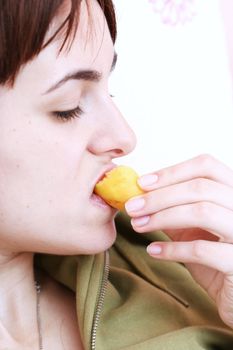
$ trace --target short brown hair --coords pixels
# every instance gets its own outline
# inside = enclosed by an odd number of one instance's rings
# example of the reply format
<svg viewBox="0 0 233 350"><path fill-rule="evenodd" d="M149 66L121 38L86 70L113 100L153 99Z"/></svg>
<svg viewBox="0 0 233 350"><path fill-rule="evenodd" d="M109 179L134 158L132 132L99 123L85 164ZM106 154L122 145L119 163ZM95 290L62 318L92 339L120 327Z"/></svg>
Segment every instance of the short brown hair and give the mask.
<svg viewBox="0 0 233 350"><path fill-rule="evenodd" d="M0 0L0 84L5 85L13 86L16 77L22 65L26 63L32 59L59 34L66 25L66 30L62 47L70 36L73 27L78 25L80 7L82 0L70 0L71 5L69 14L58 29L48 41L44 44L45 36L51 23L61 6L64 4L65 0ZM114 8L112 0L97 0L104 12L113 41L115 43L116 35L116 21Z"/></svg>

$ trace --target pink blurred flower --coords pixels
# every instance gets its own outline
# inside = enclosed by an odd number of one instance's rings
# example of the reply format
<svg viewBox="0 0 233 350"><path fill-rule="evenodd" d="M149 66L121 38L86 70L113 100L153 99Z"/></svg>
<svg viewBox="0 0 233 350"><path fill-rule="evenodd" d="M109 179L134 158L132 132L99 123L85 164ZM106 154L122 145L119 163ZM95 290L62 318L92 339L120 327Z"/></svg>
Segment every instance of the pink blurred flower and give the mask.
<svg viewBox="0 0 233 350"><path fill-rule="evenodd" d="M195 0L148 0L151 4L154 11L161 14L162 21L166 24L172 25L176 25L180 23L184 24L184 23L192 20L195 14L194 7L195 3L194 5Z"/></svg>

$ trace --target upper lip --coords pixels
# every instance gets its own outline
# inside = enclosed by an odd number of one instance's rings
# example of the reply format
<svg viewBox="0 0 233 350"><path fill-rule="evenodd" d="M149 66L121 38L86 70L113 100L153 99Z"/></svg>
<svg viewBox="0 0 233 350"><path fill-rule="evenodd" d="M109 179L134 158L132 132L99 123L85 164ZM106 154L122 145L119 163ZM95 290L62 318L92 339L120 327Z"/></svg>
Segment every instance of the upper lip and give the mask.
<svg viewBox="0 0 233 350"><path fill-rule="evenodd" d="M104 177L106 173L110 171L116 167L117 167L117 165L112 163L110 165L109 163L107 167L105 167L104 171L103 169L99 175L98 173L98 177L97 177L94 182L93 189L94 190L96 184Z"/></svg>

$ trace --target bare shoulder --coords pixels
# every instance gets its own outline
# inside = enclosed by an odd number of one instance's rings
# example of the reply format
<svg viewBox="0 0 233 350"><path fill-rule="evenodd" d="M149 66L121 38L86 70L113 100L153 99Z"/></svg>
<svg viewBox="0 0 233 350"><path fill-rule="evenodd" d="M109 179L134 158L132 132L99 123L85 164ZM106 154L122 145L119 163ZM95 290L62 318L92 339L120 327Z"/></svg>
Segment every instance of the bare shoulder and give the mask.
<svg viewBox="0 0 233 350"><path fill-rule="evenodd" d="M40 272L41 290L41 313L42 333L44 333L44 348L55 348L58 350L70 349L68 350L83 350L78 324L76 309L76 305L75 294L65 286L59 283L44 273Z"/></svg>

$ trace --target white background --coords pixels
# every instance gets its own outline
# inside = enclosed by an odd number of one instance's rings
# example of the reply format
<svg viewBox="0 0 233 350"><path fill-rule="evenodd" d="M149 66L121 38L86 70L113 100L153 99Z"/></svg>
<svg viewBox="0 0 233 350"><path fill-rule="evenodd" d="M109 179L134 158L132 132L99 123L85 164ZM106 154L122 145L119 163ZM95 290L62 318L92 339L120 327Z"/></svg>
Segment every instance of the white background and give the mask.
<svg viewBox="0 0 233 350"><path fill-rule="evenodd" d="M233 5L233 0L196 0L195 15L191 21L185 24L171 25L164 24L159 13L155 13L148 0L114 0L117 13L118 27L118 37L116 45L118 56L117 66L110 80L110 92L115 96L114 100L135 132L138 140L137 146L134 152L130 155L118 160L117 164L126 164L134 167L140 174L157 170L190 158L202 153L208 153L218 158L233 168L233 121L232 82L229 49L230 45L226 38L230 32L229 25L233 20L233 11L226 32L227 22L220 7L225 4L225 13L230 14L226 6Z"/></svg>

